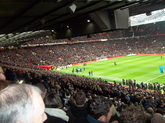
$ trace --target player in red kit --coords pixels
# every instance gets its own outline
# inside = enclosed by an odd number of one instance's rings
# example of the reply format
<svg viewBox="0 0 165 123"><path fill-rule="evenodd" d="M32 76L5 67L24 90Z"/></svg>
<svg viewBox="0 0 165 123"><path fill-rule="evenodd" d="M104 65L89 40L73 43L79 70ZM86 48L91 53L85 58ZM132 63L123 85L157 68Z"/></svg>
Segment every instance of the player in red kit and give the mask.
<svg viewBox="0 0 165 123"><path fill-rule="evenodd" d="M115 60L114 65L116 65L116 61Z"/></svg>

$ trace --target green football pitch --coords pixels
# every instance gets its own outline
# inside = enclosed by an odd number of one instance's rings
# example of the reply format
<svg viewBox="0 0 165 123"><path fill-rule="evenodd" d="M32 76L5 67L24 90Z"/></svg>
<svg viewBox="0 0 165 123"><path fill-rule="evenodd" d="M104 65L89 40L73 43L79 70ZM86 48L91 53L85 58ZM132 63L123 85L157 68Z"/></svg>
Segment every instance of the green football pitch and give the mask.
<svg viewBox="0 0 165 123"><path fill-rule="evenodd" d="M114 80L119 83L122 82L122 79L135 79L137 83L145 82L152 83L159 82L160 84L164 84L165 82L165 73L162 73L161 75L160 71L159 66L165 66L165 55L161 60L161 55L132 55L130 56L122 57L101 61L89 63L88 62L87 66L79 65L70 67L66 69L66 68L59 70L59 72L70 74L73 74L72 71L74 67L74 74L76 75L88 77L92 78L96 78L96 79L100 78L109 82L113 82ZM83 72L76 72L76 68L83 68L82 71ZM89 75L89 71L93 71L93 75ZM117 65L114 65L114 63L116 60ZM85 70L84 72L84 68L85 66Z"/></svg>

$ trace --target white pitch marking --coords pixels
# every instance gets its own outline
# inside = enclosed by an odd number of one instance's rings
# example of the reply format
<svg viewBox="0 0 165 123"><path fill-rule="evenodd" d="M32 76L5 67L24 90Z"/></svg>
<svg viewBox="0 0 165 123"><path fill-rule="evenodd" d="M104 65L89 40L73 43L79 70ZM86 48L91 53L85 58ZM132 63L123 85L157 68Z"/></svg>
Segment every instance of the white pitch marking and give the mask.
<svg viewBox="0 0 165 123"><path fill-rule="evenodd" d="M165 75L163 74L159 76L146 81L147 82L148 82L155 79L160 77Z"/></svg>

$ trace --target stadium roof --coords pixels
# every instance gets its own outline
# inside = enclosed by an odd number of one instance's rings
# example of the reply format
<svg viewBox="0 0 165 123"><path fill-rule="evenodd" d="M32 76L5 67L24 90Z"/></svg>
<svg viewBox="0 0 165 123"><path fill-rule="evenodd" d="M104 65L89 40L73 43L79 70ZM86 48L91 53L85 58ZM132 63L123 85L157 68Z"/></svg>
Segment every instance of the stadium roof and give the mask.
<svg viewBox="0 0 165 123"><path fill-rule="evenodd" d="M150 13L151 11L160 9L164 8L165 2L164 0L0 0L0 7L1 8L0 15L0 46L19 45L24 42L31 40L35 38L48 35L53 34L54 38L68 38L78 36L91 34L105 31L109 31L123 28L118 28L110 26L114 18L108 16L115 15L115 11L116 9L120 10L124 10L129 8L128 12L128 16L131 16L143 13ZM89 25L88 21L94 25Z"/></svg>
<svg viewBox="0 0 165 123"><path fill-rule="evenodd" d="M135 26L147 24L152 23L160 22L161 21L165 21L165 9L159 9L161 10L152 11L148 16L146 13L140 14L133 16L130 17L130 26Z"/></svg>

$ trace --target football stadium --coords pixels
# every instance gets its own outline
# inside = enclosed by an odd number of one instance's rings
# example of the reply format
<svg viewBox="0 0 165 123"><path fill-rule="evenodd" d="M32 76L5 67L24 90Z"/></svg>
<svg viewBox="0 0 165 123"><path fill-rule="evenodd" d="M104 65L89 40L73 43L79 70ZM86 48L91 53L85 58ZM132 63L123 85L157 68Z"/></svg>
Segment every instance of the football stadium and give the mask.
<svg viewBox="0 0 165 123"><path fill-rule="evenodd" d="M2 0L0 3L1 12L0 10L0 123L89 123L165 123L165 28L165 0L23 0Z"/></svg>

